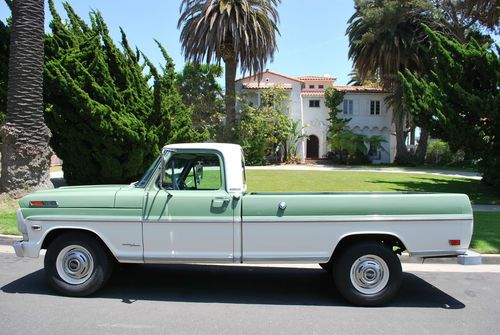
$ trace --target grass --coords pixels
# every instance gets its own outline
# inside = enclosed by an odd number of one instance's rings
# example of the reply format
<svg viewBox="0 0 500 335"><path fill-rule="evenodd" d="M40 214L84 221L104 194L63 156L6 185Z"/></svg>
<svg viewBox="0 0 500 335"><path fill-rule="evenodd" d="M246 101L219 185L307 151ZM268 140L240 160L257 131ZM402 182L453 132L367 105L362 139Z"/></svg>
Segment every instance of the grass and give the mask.
<svg viewBox="0 0 500 335"><path fill-rule="evenodd" d="M477 180L453 177L418 174L371 172L332 171L301 171L279 170L247 170L247 178L249 191L411 191L434 192L448 192L467 193L474 203L483 204L500 204L500 197L494 191ZM475 219L474 232L471 247L481 253L500 253L500 213L494 212L478 212L474 214ZM0 198L0 234L19 234L15 217L17 206L17 201L12 199Z"/></svg>
<svg viewBox="0 0 500 335"><path fill-rule="evenodd" d="M16 212L18 207L17 200L5 197L6 196L0 196L0 234L14 235L18 235L20 234L17 228L16 216Z"/></svg>
<svg viewBox="0 0 500 335"><path fill-rule="evenodd" d="M406 191L466 193L474 204L500 204L500 195L496 194L494 189L485 185L478 180L455 177L424 174L373 172L342 171L278 170L247 170L248 191L358 191Z"/></svg>
<svg viewBox="0 0 500 335"><path fill-rule="evenodd" d="M500 212L476 212L474 215L474 229L473 238L471 244L471 248L481 253L500 253Z"/></svg>

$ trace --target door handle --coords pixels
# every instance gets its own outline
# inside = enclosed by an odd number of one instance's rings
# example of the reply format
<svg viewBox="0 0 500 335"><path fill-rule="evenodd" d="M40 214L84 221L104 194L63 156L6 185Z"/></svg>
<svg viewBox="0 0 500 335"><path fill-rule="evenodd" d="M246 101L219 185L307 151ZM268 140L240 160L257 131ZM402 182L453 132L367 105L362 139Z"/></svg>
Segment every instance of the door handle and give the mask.
<svg viewBox="0 0 500 335"><path fill-rule="evenodd" d="M225 197L214 197L216 198L212 199L212 206L215 207L221 207L225 206L229 203L230 199Z"/></svg>

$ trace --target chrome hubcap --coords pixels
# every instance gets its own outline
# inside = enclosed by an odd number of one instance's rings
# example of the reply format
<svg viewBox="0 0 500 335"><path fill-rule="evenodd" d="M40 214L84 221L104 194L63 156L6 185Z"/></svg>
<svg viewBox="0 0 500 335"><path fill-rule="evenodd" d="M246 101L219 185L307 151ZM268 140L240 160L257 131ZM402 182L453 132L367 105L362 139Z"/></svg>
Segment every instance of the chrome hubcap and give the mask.
<svg viewBox="0 0 500 335"><path fill-rule="evenodd" d="M66 283L74 285L82 284L89 279L93 272L94 266L94 261L90 252L82 246L76 245L70 245L61 250L56 259L56 266L57 272L61 279L63 279Z"/></svg>
<svg viewBox="0 0 500 335"><path fill-rule="evenodd" d="M372 295L378 293L386 287L389 279L389 270L387 264L381 257L369 254L371 255L364 255L356 260L351 267L350 274L351 283L356 290L364 294Z"/></svg>

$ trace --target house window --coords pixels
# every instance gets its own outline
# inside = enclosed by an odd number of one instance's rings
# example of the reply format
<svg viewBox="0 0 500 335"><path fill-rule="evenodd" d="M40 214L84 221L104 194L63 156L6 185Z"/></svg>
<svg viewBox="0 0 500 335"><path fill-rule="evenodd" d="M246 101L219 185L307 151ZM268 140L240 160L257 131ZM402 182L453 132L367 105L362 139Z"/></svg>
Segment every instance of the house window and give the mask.
<svg viewBox="0 0 500 335"><path fill-rule="evenodd" d="M324 87L324 85L318 85L318 87L319 89L323 89Z"/></svg>
<svg viewBox="0 0 500 335"><path fill-rule="evenodd" d="M352 115L353 113L353 100L347 99L343 101L343 114L346 115Z"/></svg>
<svg viewBox="0 0 500 335"><path fill-rule="evenodd" d="M309 107L316 107L314 108L320 107L320 101L318 100L309 100Z"/></svg>
<svg viewBox="0 0 500 335"><path fill-rule="evenodd" d="M380 115L380 101L378 100L371 100L370 103L370 115Z"/></svg>
<svg viewBox="0 0 500 335"><path fill-rule="evenodd" d="M316 87L313 85L309 85L309 89L313 89Z"/></svg>

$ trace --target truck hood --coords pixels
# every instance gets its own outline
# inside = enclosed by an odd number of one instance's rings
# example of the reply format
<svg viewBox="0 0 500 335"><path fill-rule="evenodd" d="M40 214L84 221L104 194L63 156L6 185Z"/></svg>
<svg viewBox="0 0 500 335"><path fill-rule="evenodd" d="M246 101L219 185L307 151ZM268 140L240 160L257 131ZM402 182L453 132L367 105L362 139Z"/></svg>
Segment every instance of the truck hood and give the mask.
<svg viewBox="0 0 500 335"><path fill-rule="evenodd" d="M95 185L93 186L85 186L63 187L55 189L37 191L26 196L20 199L19 204L21 208L25 208L30 207L30 201L38 201L57 202L57 207L62 208L110 208L114 207L116 193L121 189L131 187L130 185Z"/></svg>

